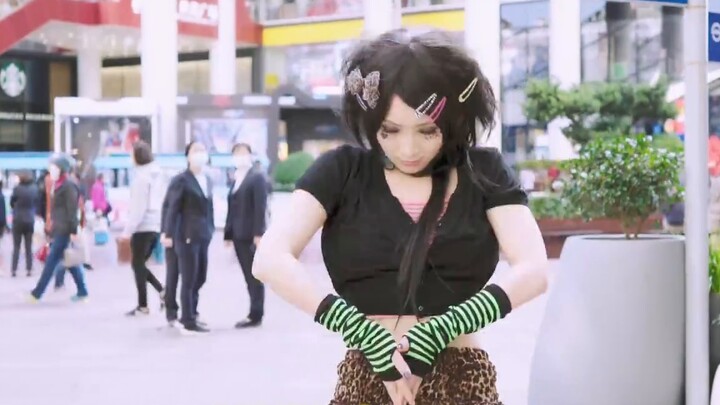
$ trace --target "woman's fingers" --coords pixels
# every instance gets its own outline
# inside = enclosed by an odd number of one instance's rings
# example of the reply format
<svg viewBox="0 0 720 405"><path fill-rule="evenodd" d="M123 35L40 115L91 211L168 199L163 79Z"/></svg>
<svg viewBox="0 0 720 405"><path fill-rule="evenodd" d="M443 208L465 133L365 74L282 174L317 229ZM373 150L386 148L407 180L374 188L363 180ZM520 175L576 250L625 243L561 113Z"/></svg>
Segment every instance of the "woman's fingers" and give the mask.
<svg viewBox="0 0 720 405"><path fill-rule="evenodd" d="M415 397L409 384L407 379L402 379L395 382L396 383L397 393L401 400L402 400L401 404L415 405Z"/></svg>
<svg viewBox="0 0 720 405"><path fill-rule="evenodd" d="M399 397L397 391L397 387L395 383L396 382L390 382L384 381L383 384L384 384L389 395L392 401L392 405L404 405Z"/></svg>

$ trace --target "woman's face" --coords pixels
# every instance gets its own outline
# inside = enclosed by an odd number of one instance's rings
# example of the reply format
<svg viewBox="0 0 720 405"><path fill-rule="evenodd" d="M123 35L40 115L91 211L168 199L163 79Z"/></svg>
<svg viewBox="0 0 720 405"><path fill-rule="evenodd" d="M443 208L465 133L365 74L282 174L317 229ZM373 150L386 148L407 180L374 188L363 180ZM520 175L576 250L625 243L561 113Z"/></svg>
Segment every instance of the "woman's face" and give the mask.
<svg viewBox="0 0 720 405"><path fill-rule="evenodd" d="M251 153L247 148L243 146L239 146L234 149L232 157L233 161L237 168L241 169L245 168L246 169L252 167L253 162Z"/></svg>
<svg viewBox="0 0 720 405"><path fill-rule="evenodd" d="M413 107L408 106L399 96L394 96L388 114L377 135L377 139L385 154L395 166L399 170L404 173L411 174L419 172L428 166L438 154L442 146L442 132L428 116L422 115L418 118Z"/></svg>
<svg viewBox="0 0 720 405"><path fill-rule="evenodd" d="M208 154L204 144L198 142L194 142L191 146L188 152L187 158L190 165L194 167L200 167L208 163Z"/></svg>

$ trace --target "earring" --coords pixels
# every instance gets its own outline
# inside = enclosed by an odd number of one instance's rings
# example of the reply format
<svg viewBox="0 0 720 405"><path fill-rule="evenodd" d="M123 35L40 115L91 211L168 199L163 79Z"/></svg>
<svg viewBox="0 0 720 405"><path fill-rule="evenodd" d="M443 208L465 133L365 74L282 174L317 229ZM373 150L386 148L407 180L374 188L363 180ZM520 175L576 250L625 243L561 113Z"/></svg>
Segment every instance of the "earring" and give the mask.
<svg viewBox="0 0 720 405"><path fill-rule="evenodd" d="M394 170L395 168L395 166L393 162L392 162L385 154L383 158L384 168L387 170Z"/></svg>

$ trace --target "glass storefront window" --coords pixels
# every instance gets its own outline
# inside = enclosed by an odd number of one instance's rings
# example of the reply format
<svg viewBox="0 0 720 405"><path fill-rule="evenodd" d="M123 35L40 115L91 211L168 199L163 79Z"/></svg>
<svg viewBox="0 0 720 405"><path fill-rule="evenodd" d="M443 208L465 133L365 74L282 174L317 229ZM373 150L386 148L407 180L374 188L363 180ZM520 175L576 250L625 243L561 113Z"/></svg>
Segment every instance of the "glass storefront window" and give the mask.
<svg viewBox="0 0 720 405"><path fill-rule="evenodd" d="M141 65L106 67L102 69L102 97L108 99L115 99L125 97L140 97L142 92L141 83ZM209 77L210 64L208 60L200 60L198 61L183 61L178 63L178 95L208 94L210 90ZM236 59L236 93L245 94L252 92L252 57L241 57Z"/></svg>
<svg viewBox="0 0 720 405"><path fill-rule="evenodd" d="M264 20L278 20L328 16L340 18L360 16L363 12L363 0L266 0L264 7Z"/></svg>
<svg viewBox="0 0 720 405"><path fill-rule="evenodd" d="M666 75L672 81L682 79L682 8L663 6L650 4L611 2L592 0L581 3L582 33L582 81L618 81L649 82Z"/></svg>
<svg viewBox="0 0 720 405"><path fill-rule="evenodd" d="M325 44L318 44L288 47L284 49L286 57L286 64L285 68L286 78L283 83L292 84L308 92L316 94L337 94L341 91L342 81L340 74L342 61L353 42L348 41Z"/></svg>
<svg viewBox="0 0 720 405"><path fill-rule="evenodd" d="M442 6L463 6L466 0L401 0L402 7L419 7Z"/></svg>
<svg viewBox="0 0 720 405"><path fill-rule="evenodd" d="M511 161L520 161L531 158L535 143L536 128L530 125L522 110L525 99L525 87L529 79L547 78L549 70L549 35L548 27L549 11L549 1L544 0L532 2L501 5L501 61L502 83L501 95L502 105L502 149Z"/></svg>

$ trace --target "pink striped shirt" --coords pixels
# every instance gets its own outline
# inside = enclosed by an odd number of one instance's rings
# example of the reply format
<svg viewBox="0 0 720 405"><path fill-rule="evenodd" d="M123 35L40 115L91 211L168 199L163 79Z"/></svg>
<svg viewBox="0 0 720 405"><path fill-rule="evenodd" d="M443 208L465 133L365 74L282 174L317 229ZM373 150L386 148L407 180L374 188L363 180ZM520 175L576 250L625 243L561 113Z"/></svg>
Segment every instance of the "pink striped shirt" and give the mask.
<svg viewBox="0 0 720 405"><path fill-rule="evenodd" d="M404 202L400 201L403 208L411 218L415 222L417 223L424 208L426 204L425 202ZM449 200L450 199L446 199L444 203L443 209L440 215L441 218L446 211Z"/></svg>

